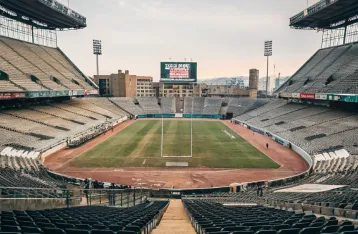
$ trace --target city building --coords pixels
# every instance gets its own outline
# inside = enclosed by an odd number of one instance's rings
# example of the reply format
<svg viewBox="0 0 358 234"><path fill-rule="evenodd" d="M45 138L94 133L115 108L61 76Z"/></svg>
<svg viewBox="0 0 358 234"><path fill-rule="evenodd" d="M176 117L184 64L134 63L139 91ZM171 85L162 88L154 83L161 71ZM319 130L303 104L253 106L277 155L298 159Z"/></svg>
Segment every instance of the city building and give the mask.
<svg viewBox="0 0 358 234"><path fill-rule="evenodd" d="M155 88L154 90L153 85L153 78L149 76L143 76L131 75L127 69L123 74L122 70L118 70L118 73L114 73L109 75L94 75L94 82L98 85L99 89L99 95L102 96L125 97L132 97L136 96L141 97L147 97L156 96Z"/></svg>
<svg viewBox="0 0 358 234"><path fill-rule="evenodd" d="M280 76L275 79L275 84L274 91L276 90L291 77L287 76L288 77L280 77Z"/></svg>
<svg viewBox="0 0 358 234"><path fill-rule="evenodd" d="M202 84L201 87L202 92L202 96L218 96L223 97L228 96L226 97L245 96L249 96L249 90L247 89L243 89L239 86L218 85L212 85Z"/></svg>
<svg viewBox="0 0 358 234"><path fill-rule="evenodd" d="M167 97L198 97L202 96L201 85L201 84L192 83L186 84L178 84L166 83L162 82L161 84L160 82L160 96Z"/></svg>

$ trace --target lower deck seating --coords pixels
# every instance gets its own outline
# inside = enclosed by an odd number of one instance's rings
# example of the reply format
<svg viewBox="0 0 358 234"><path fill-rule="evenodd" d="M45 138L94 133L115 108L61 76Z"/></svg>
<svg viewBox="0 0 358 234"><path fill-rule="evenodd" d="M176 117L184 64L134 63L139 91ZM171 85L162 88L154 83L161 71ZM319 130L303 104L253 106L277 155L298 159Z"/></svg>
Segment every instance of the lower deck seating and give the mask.
<svg viewBox="0 0 358 234"><path fill-rule="evenodd" d="M143 109L144 113L149 114L161 114L162 112L158 104L158 102L157 98L153 97L137 97L137 99L141 108Z"/></svg>
<svg viewBox="0 0 358 234"><path fill-rule="evenodd" d="M338 108L332 108L320 105L319 106L302 103L296 103L292 102L288 103L284 100L273 100L273 101L257 109L236 117L237 120L242 121L256 128L260 128L285 139L300 147L310 154L317 154L329 151L334 151L338 149L346 149L349 153L355 155L358 151L358 142L355 134L358 128L358 113L355 108L342 107Z"/></svg>
<svg viewBox="0 0 358 234"><path fill-rule="evenodd" d="M161 106L161 110L163 114L167 114L176 113L176 99L172 97L162 97L160 100Z"/></svg>
<svg viewBox="0 0 358 234"><path fill-rule="evenodd" d="M135 105L132 99L127 97L114 97L108 99L114 104L118 106L129 113L133 115L143 115L145 114L141 108L139 106Z"/></svg>
<svg viewBox="0 0 358 234"><path fill-rule="evenodd" d="M194 227L198 233L219 233L223 234L229 233L240 234L284 234L288 233L297 234L343 233L345 231L351 231L355 229L354 225L349 220L338 225L338 220L334 217L327 219L323 217L318 218L314 215L296 214L286 211L258 206L236 207L225 206L221 203L191 199L185 199L184 204Z"/></svg>
<svg viewBox="0 0 358 234"><path fill-rule="evenodd" d="M0 147L13 146L16 148L33 148L37 150L42 150L77 134L87 131L93 127L100 125L107 122L113 122L125 116L125 112L106 98L93 98L86 100L76 98L71 100L62 102L48 102L24 105L20 107L11 107L1 108L0 115ZM103 103L102 107L99 103Z"/></svg>
<svg viewBox="0 0 358 234"><path fill-rule="evenodd" d="M205 98L203 113L203 114L218 115L221 107L222 101L222 99L216 98Z"/></svg>
<svg viewBox="0 0 358 234"><path fill-rule="evenodd" d="M153 221L153 220L168 203L167 201L156 201L152 202L147 202L133 207L125 208L120 208L97 206L93 206L53 209L29 211L23 211L1 212L1 225L0 223L1 232L26 233L71 234L112 234L119 233L134 234L146 232L151 229L146 229Z"/></svg>
<svg viewBox="0 0 358 234"><path fill-rule="evenodd" d="M53 178L49 175L47 171L36 158L20 157L12 156L8 156L0 155L0 187L8 187L15 188L13 187L34 188L61 188L65 187L63 181L57 180ZM8 191L5 189L1 189L1 196L4 197L9 196L11 197L15 194L8 194ZM16 194L17 197L21 196L21 194ZM23 190L24 193L28 192L27 190Z"/></svg>

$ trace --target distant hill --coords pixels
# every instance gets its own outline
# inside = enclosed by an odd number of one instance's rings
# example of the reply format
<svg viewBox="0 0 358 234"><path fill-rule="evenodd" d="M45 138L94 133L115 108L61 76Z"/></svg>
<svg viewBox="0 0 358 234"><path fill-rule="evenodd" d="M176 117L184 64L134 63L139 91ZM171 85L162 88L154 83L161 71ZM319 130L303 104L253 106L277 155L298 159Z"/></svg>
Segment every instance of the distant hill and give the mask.
<svg viewBox="0 0 358 234"><path fill-rule="evenodd" d="M235 79L240 79L244 81L246 86L246 82L248 86L249 77L245 76L237 76L233 77L221 77L205 79L200 79L199 78L198 83L204 83L210 85L225 85L231 82Z"/></svg>

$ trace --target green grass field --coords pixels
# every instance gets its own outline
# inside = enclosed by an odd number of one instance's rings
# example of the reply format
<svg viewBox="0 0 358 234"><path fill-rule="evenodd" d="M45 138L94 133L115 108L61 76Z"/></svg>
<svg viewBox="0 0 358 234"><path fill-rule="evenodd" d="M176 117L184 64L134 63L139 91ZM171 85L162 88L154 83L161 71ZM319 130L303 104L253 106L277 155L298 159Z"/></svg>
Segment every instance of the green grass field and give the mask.
<svg viewBox="0 0 358 234"><path fill-rule="evenodd" d="M75 159L71 162L71 166L81 167L165 167L165 162L188 162L190 167L229 168L277 168L280 166L254 147L249 143L219 121L193 121L193 158L161 158L160 150L161 134L161 120L138 120L123 130ZM164 122L164 144L163 155L172 156L185 156L190 155L190 127L191 121L182 121L168 120ZM232 139L222 130L225 130L234 135L237 139Z"/></svg>

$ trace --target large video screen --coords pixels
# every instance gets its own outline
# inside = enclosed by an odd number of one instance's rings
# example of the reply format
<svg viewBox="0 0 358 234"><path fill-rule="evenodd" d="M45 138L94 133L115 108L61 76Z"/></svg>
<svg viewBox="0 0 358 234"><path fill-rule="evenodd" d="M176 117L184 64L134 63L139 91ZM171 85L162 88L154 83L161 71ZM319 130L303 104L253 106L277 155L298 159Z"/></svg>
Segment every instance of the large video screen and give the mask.
<svg viewBox="0 0 358 234"><path fill-rule="evenodd" d="M161 75L160 80L161 82L176 83L183 83L196 82L197 80L197 63L195 62L161 62Z"/></svg>

